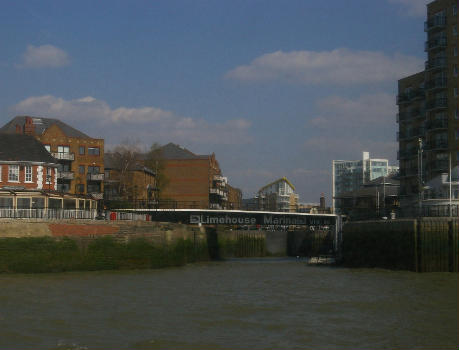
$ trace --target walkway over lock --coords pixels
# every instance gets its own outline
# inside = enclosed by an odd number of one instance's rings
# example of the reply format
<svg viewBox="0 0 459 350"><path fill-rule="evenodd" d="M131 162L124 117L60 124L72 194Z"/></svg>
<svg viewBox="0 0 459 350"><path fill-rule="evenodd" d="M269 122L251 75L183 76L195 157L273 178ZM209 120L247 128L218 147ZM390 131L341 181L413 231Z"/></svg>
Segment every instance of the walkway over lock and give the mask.
<svg viewBox="0 0 459 350"><path fill-rule="evenodd" d="M113 211L137 213L138 214L149 214L151 221L178 222L188 224L215 225L238 225L243 226L248 225L271 226L308 226L315 229L329 229L329 226L336 226L337 221L340 221L339 216L332 214L319 214L297 213L279 212L257 211L225 210L191 209L121 209Z"/></svg>

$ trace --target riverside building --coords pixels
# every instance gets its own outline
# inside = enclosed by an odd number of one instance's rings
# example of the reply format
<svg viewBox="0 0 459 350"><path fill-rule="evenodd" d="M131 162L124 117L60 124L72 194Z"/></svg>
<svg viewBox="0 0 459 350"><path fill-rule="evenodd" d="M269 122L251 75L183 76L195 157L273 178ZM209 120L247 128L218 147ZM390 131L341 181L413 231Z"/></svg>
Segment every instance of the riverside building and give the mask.
<svg viewBox="0 0 459 350"><path fill-rule="evenodd" d="M458 204L458 181L457 166L459 162L459 123L458 100L458 47L457 0L437 0L427 4L427 18L424 28L427 38L425 45L426 59L425 70L399 80L397 102L399 110L397 117L399 128L397 136L399 144L398 158L400 162L400 198L402 210L417 207L447 206L452 201Z"/></svg>
<svg viewBox="0 0 459 350"><path fill-rule="evenodd" d="M86 195L89 194L96 200L102 199L104 174L104 140L93 138L57 119L26 116L17 116L0 129L1 133L31 135L43 144L47 150L58 161L57 186L57 191L65 193Z"/></svg>
<svg viewBox="0 0 459 350"><path fill-rule="evenodd" d="M333 207L333 212L339 214L341 213L340 202L335 199L343 193L358 190L365 184L377 178L396 174L398 170L398 166L390 166L387 159L371 159L369 153L370 152L363 152L361 160L332 160L332 185Z"/></svg>

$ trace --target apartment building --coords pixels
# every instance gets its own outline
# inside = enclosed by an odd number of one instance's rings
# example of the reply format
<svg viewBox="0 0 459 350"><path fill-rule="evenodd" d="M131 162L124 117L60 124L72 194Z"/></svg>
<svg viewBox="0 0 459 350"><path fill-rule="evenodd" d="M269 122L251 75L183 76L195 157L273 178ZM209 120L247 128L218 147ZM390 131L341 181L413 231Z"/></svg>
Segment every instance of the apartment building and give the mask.
<svg viewBox="0 0 459 350"><path fill-rule="evenodd" d="M362 152L362 160L332 160L332 187L333 205L332 205L334 213L340 213L340 202L336 200L337 197L346 192L355 191L361 188L365 184L377 178L396 174L398 171L398 166L390 166L387 159L371 159L369 152Z"/></svg>
<svg viewBox="0 0 459 350"><path fill-rule="evenodd" d="M420 205L439 205L449 203L450 195L457 201L457 174L457 167L459 160L459 123L458 100L458 55L457 0L437 0L427 4L427 18L424 28L427 38L425 45L426 59L425 70L399 80L397 102L399 110L397 121L399 125L398 133L400 170L400 199L402 208L408 208Z"/></svg>
<svg viewBox="0 0 459 350"><path fill-rule="evenodd" d="M258 192L257 199L258 197L258 210L284 212L297 212L299 195L295 191L295 187L285 176L279 179L262 187Z"/></svg>
<svg viewBox="0 0 459 350"><path fill-rule="evenodd" d="M34 136L37 140L41 142L45 147L58 162L57 185L57 190L64 193L79 194L85 195L90 194L96 199L102 199L103 195L104 163L103 157L104 151L104 140L92 138L80 131L57 119L26 116L17 116L1 128L0 132L12 134L22 134Z"/></svg>
<svg viewBox="0 0 459 350"><path fill-rule="evenodd" d="M165 188L160 188L160 196L161 200L168 200L173 202L178 208L221 209L228 209L228 197L227 178L223 176L218 162L214 154L208 155L197 155L185 148L173 143L161 147L160 151L164 167L163 171L167 182Z"/></svg>

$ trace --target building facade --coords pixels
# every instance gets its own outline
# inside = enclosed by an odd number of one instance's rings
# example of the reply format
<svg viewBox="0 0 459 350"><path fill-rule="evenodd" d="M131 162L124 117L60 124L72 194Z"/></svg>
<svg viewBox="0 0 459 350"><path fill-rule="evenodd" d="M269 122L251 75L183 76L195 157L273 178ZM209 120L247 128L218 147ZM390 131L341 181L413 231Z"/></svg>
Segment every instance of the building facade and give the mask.
<svg viewBox="0 0 459 350"><path fill-rule="evenodd" d="M437 0L427 4L427 18L424 29L426 33L425 51L427 55L424 71L418 73L399 80L397 102L399 110L397 121L399 125L398 139L399 145L400 177L400 199L402 208L406 208L429 205L448 205L450 193L457 202L454 188L458 185L454 181L454 171L457 167L459 160L458 66L459 60L458 55L457 0ZM451 192L448 187L453 187Z"/></svg>
<svg viewBox="0 0 459 350"><path fill-rule="evenodd" d="M29 135L0 133L0 217L9 218L82 218L91 219L96 216L97 208L97 202L88 197L65 194L56 191L58 176L58 162L37 139Z"/></svg>
<svg viewBox="0 0 459 350"><path fill-rule="evenodd" d="M148 207L153 208L157 203L156 175L153 170L143 165L139 160L133 159L132 160L124 159L122 156L111 153L106 153L104 157L105 176L104 177L104 199L106 202L111 201L126 201L133 202L135 206L142 207Z"/></svg>
<svg viewBox="0 0 459 350"><path fill-rule="evenodd" d="M363 153L362 159L353 161L345 160L332 160L332 180L333 212L339 214L340 212L339 202L336 201L336 197L345 192L355 191L362 187L365 184L377 178L396 174L398 170L398 166L390 166L387 159L371 159L368 151Z"/></svg>
<svg viewBox="0 0 459 350"><path fill-rule="evenodd" d="M179 208L218 209L228 209L228 197L227 178L223 176L218 162L214 154L208 155L197 155L183 147L170 143L160 148L163 165L163 171L167 182L165 188L160 188L160 195L161 201L165 202L170 201L172 205Z"/></svg>
<svg viewBox="0 0 459 350"><path fill-rule="evenodd" d="M22 134L34 136L37 140L41 142L45 147L58 162L57 187L58 191L65 193L86 195L90 194L96 199L102 199L104 174L104 140L92 138L78 130L57 119L32 117L28 116L17 116L4 126L0 128L0 132L12 134Z"/></svg>
<svg viewBox="0 0 459 350"><path fill-rule="evenodd" d="M298 208L298 202L299 196L295 192L295 187L287 178L283 177L263 187L258 191L257 199L258 197L258 210L283 212L297 212Z"/></svg>

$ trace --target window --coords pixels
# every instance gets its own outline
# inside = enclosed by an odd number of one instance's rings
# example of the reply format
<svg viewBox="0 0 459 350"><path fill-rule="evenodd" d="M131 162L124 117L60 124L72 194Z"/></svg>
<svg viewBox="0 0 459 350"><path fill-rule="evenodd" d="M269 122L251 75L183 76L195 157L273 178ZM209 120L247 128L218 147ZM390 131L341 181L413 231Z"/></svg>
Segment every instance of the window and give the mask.
<svg viewBox="0 0 459 350"><path fill-rule="evenodd" d="M457 47L454 47L453 50L453 56L456 57L458 56L458 51Z"/></svg>
<svg viewBox="0 0 459 350"><path fill-rule="evenodd" d="M458 32L457 31L457 25L454 25L452 28L453 36L457 36Z"/></svg>
<svg viewBox="0 0 459 350"><path fill-rule="evenodd" d="M32 166L25 166L25 182L30 183L32 182Z"/></svg>
<svg viewBox="0 0 459 350"><path fill-rule="evenodd" d="M51 184L52 178L52 168L50 167L49 166L46 170L46 184Z"/></svg>
<svg viewBox="0 0 459 350"><path fill-rule="evenodd" d="M17 208L20 209L30 209L31 203L31 198L17 198Z"/></svg>
<svg viewBox="0 0 459 350"><path fill-rule="evenodd" d="M97 157L100 153L100 151L98 147L88 147L88 155L97 155Z"/></svg>
<svg viewBox="0 0 459 350"><path fill-rule="evenodd" d="M0 163L0 182L2 182L2 166Z"/></svg>
<svg viewBox="0 0 459 350"><path fill-rule="evenodd" d="M459 112L458 108L456 108L455 113L455 118L456 120L459 119Z"/></svg>
<svg viewBox="0 0 459 350"><path fill-rule="evenodd" d="M83 165L79 165L78 170L79 174L84 174L85 172L85 166Z"/></svg>
<svg viewBox="0 0 459 350"><path fill-rule="evenodd" d="M454 97L458 97L458 89L456 86L453 90Z"/></svg>
<svg viewBox="0 0 459 350"><path fill-rule="evenodd" d="M88 166L88 174L99 174L100 170L100 167L98 166Z"/></svg>
<svg viewBox="0 0 459 350"><path fill-rule="evenodd" d="M456 78L458 75L458 67L459 66L455 65L453 67L453 74Z"/></svg>
<svg viewBox="0 0 459 350"><path fill-rule="evenodd" d="M458 140L459 140L459 132L457 129L455 132L455 139Z"/></svg>
<svg viewBox="0 0 459 350"><path fill-rule="evenodd" d="M67 153L67 155L70 151L69 146L58 146L58 153Z"/></svg>
<svg viewBox="0 0 459 350"><path fill-rule="evenodd" d="M452 10L453 17L454 16L458 15L457 14L457 5L453 5Z"/></svg>
<svg viewBox="0 0 459 350"><path fill-rule="evenodd" d="M50 147L50 145L44 145L45 149L49 152L51 152Z"/></svg>
<svg viewBox="0 0 459 350"><path fill-rule="evenodd" d="M19 165L9 165L8 177L8 181L11 182L19 182Z"/></svg>
<svg viewBox="0 0 459 350"><path fill-rule="evenodd" d="M84 184L77 184L76 187L76 192L79 193L84 193Z"/></svg>
<svg viewBox="0 0 459 350"><path fill-rule="evenodd" d="M79 146L79 155L84 155L85 153L85 146Z"/></svg>

